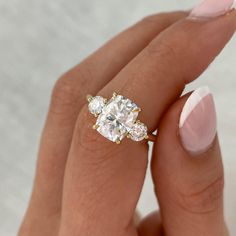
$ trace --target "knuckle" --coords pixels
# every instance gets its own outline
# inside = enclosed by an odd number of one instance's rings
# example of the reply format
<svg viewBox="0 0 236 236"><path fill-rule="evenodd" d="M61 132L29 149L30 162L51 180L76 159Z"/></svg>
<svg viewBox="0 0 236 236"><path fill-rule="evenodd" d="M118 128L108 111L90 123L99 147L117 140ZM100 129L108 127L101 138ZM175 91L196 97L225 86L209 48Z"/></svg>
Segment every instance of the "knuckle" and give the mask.
<svg viewBox="0 0 236 236"><path fill-rule="evenodd" d="M183 209L191 213L198 214L203 214L213 212L217 210L221 206L223 199L224 178L222 173L222 176L219 177L210 183L210 184L199 187L193 186L184 191L179 191L178 196L177 204Z"/></svg>
<svg viewBox="0 0 236 236"><path fill-rule="evenodd" d="M147 49L147 53L152 56L153 55L159 58L159 57L166 62L175 60L178 54L176 49L172 43L170 42L158 41L158 42L155 40L148 45Z"/></svg>
<svg viewBox="0 0 236 236"><path fill-rule="evenodd" d="M52 91L51 98L50 112L58 114L65 113L72 110L77 110L82 97L82 93L80 84L79 79L76 82L71 79L65 74L57 80L54 86Z"/></svg>
<svg viewBox="0 0 236 236"><path fill-rule="evenodd" d="M155 39L151 42L149 44L146 48L145 52L147 57L152 58L155 63L156 61L156 69L158 66L158 71L163 75L172 75L171 78L176 81L178 80L179 82L175 84L181 87L190 81L189 80L188 76L189 72L188 71L184 65L185 60L186 60L185 56L185 52L183 48L179 46L182 42L181 43L180 37L176 36L170 37L169 36L167 40L166 37L160 37Z"/></svg>
<svg viewBox="0 0 236 236"><path fill-rule="evenodd" d="M72 109L78 110L78 107L82 108L82 105L86 102L85 98L87 90L89 93L90 87L89 88L88 78L93 79L92 70L92 66L88 65L88 62L84 61L83 63L76 67L70 70L60 77L56 82L53 88L51 96L51 107L49 108L55 112L59 113L63 111L67 112L68 108L74 110Z"/></svg>
<svg viewBox="0 0 236 236"><path fill-rule="evenodd" d="M53 102L62 104L66 104L70 103L75 99L73 99L75 96L75 88L71 85L71 81L65 75L61 77L60 77L55 84L52 93L52 98Z"/></svg>

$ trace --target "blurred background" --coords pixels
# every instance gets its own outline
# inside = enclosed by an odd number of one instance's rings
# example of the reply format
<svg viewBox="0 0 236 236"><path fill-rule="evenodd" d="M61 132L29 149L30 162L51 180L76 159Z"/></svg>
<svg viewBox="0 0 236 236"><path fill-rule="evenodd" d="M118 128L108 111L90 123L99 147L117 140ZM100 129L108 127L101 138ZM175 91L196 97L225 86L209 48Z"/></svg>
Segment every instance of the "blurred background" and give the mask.
<svg viewBox="0 0 236 236"><path fill-rule="evenodd" d="M31 191L34 175L37 152L40 135L44 122L53 85L58 77L64 72L79 62L115 34L146 15L157 12L178 9L189 9L198 1L190 0L125 0L121 1L101 0L92 0L88 1L82 0L14 0L8 1L0 0L0 236L12 236L16 234L18 228L26 208ZM200 85L208 85L215 95L218 117L219 131L224 159L226 178L225 201L226 208L225 212L231 235L236 235L236 131L236 65L236 37L234 37L223 52L201 77L198 81L186 89L190 90ZM152 184L148 173L143 192L138 206L145 215L157 207L153 192Z"/></svg>

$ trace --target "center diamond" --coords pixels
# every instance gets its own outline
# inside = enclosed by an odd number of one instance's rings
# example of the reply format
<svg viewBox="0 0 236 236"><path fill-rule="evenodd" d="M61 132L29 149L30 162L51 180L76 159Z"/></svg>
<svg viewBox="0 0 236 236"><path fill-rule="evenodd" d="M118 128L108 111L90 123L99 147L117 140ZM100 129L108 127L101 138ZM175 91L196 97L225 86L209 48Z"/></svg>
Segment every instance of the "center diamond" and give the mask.
<svg viewBox="0 0 236 236"><path fill-rule="evenodd" d="M108 139L114 142L120 142L127 134L131 129L136 120L137 117L140 109L139 109L137 105L130 100L120 95L117 95L111 99L103 109L96 122L97 130L99 133Z"/></svg>

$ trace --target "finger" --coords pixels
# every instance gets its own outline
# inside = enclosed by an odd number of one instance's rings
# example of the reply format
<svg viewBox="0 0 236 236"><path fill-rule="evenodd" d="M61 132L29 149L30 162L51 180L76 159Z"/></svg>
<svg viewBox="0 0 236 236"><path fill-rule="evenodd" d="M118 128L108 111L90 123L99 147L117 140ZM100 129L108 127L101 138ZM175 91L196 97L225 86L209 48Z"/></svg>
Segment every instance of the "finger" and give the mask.
<svg viewBox="0 0 236 236"><path fill-rule="evenodd" d="M62 186L65 165L71 141L72 134L77 116L80 109L84 103L84 98L87 93L95 93L109 81L135 56L160 32L173 23L186 15L184 12L174 12L172 13L167 13L150 16L128 29L110 41L80 64L61 77L56 84L52 95L52 99L45 127L42 135L35 182L30 205L26 215L27 220L24 224L24 231L30 231L32 236L32 231L39 232L44 235L53 235L56 227L43 227L46 225L58 225L59 222L58 217L60 214ZM30 227L33 223L34 227ZM36 227L34 222L37 222Z"/></svg>
<svg viewBox="0 0 236 236"><path fill-rule="evenodd" d="M134 225L138 226L141 220L141 215L138 210L136 210L133 217L133 221Z"/></svg>
<svg viewBox="0 0 236 236"><path fill-rule="evenodd" d="M158 141L155 146L152 163L152 173L157 196L159 201L165 234L169 236L195 236L204 235L227 236L226 229L224 222L223 209L223 170L221 154L216 134L216 117L213 98L208 88L204 87L197 90L189 97L189 95L182 98L171 107L162 119L159 129Z"/></svg>
<svg viewBox="0 0 236 236"><path fill-rule="evenodd" d="M81 231L90 229L87 233L99 235L105 232L112 234L112 232L133 234L134 229L131 223L137 201L143 184L147 163L147 146L126 141L118 147L93 131L91 127L95 122L88 113L86 106L79 115L76 126L66 170L63 206L61 236L72 233L71 229ZM114 91L131 99L145 109L141 114L141 120L146 121L148 126L151 131L157 127L160 117L167 108L181 93L185 84L195 79L212 61L229 40L234 32L236 25L236 15L233 10L230 14L211 20L204 21L185 19L175 24L162 33L156 38L109 83L99 94L109 98ZM103 212L103 218L99 217L99 212ZM77 204L71 207L71 201ZM67 219L73 212L73 218ZM205 38L212 38L211 42ZM124 202L120 199L129 199ZM112 216L116 215L115 220ZM97 227L90 227L96 225Z"/></svg>
<svg viewBox="0 0 236 236"><path fill-rule="evenodd" d="M152 213L151 213L144 218L140 223L138 227L138 235L141 236L163 236L163 229L162 227L160 213L156 211Z"/></svg>
<svg viewBox="0 0 236 236"><path fill-rule="evenodd" d="M191 82L195 79L203 72L219 53L235 32L236 24L236 14L234 10L230 13L222 17L207 21L203 21L187 19L178 22L163 32L155 39L127 66L119 73L117 77L102 90L101 94L107 97L111 96L111 90L123 94L136 101L136 103L145 108L145 112L141 113L143 120L147 121L151 130L157 127L158 120L163 112L176 98L182 92L185 85ZM209 37L212 40L205 40Z"/></svg>

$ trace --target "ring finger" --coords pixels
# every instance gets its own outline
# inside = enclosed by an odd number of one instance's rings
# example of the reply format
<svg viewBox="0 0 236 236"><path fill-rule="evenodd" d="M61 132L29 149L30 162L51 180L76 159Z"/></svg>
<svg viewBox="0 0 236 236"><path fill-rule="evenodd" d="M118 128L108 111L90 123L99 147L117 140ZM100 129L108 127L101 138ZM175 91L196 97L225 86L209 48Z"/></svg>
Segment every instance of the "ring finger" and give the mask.
<svg viewBox="0 0 236 236"><path fill-rule="evenodd" d="M85 106L78 118L66 169L62 216L61 236L81 232L93 235L116 235L135 235L136 231L132 224L132 218L141 190L147 165L147 147L127 140L119 147L106 140L90 128L95 122L88 113ZM233 10L230 14L210 20L194 20L187 18L173 25L157 37L136 57L106 86L98 93L103 96L109 98L114 91L129 98L145 109L140 115L142 121L146 121L150 132L156 129L160 118L169 105L180 95L186 84L192 81L200 75L218 54L234 33L236 26L235 22L236 14Z"/></svg>

